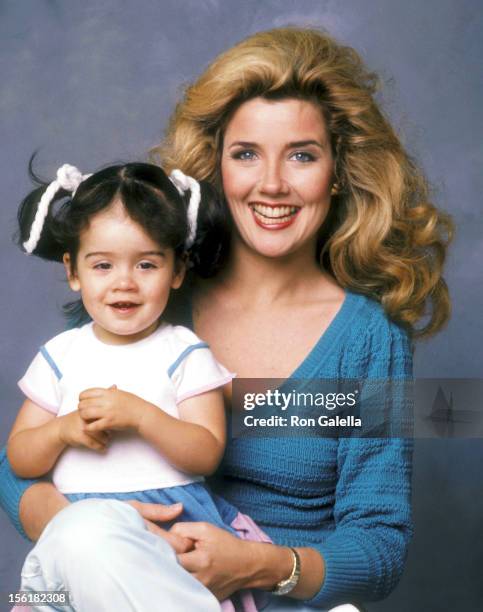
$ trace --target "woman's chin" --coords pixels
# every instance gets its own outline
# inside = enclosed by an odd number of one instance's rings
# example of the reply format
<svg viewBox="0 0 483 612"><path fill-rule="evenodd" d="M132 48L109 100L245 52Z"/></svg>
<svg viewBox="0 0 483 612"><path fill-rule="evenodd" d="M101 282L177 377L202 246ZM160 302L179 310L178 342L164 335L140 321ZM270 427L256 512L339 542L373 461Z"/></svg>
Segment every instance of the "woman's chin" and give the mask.
<svg viewBox="0 0 483 612"><path fill-rule="evenodd" d="M262 241L264 242L257 241L250 245L252 251L262 258L273 259L282 259L294 254L298 250L296 245L285 243L281 244L274 241Z"/></svg>

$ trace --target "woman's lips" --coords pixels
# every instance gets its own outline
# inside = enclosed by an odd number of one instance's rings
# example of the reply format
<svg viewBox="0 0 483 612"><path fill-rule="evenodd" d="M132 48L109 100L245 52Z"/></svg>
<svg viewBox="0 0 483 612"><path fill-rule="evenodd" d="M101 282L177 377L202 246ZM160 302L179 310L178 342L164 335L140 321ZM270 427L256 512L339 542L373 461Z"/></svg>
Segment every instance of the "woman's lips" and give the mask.
<svg viewBox="0 0 483 612"><path fill-rule="evenodd" d="M259 226L265 229L274 230L284 229L293 223L300 210L300 207L285 205L275 205L257 204L258 203L249 205L255 221Z"/></svg>

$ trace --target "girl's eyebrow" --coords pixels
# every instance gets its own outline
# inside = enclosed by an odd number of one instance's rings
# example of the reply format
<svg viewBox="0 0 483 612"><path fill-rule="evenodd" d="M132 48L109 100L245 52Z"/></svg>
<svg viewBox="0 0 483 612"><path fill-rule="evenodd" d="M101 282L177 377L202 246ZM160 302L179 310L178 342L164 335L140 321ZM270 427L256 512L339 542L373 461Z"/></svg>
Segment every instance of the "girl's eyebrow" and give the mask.
<svg viewBox="0 0 483 612"><path fill-rule="evenodd" d="M85 255L84 259L88 259L90 257L97 257L101 256L106 257L115 255L111 252L105 252L99 251L97 252L90 252ZM162 251L143 251L136 254L141 257L148 256L155 256L164 257L165 253Z"/></svg>

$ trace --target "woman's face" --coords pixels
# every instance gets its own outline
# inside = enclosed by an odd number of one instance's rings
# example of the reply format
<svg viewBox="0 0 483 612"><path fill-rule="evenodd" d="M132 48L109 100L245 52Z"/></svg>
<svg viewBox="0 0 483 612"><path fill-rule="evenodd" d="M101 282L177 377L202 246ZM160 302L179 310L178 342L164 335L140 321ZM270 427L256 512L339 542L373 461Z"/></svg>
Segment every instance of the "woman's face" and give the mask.
<svg viewBox="0 0 483 612"><path fill-rule="evenodd" d="M251 249L267 257L279 257L292 254L303 248L315 249L317 233L327 215L329 208L334 165L329 136L321 110L312 102L290 98L277 101L255 98L242 104L237 110L228 124L224 136L221 164L222 179L225 196L238 231L234 241L239 240Z"/></svg>

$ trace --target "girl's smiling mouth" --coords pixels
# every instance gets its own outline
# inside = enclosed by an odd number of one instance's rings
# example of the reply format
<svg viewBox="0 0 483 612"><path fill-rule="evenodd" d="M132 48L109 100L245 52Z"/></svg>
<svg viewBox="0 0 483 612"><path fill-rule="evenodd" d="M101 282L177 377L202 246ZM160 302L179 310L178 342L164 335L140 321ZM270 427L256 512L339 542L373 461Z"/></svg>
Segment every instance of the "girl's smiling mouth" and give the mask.
<svg viewBox="0 0 483 612"><path fill-rule="evenodd" d="M115 312L124 313L129 313L133 312L136 308L140 306L142 304L126 301L120 301L109 304L110 307L115 309L117 311Z"/></svg>
<svg viewBox="0 0 483 612"><path fill-rule="evenodd" d="M293 223L297 215L301 209L301 207L288 204L275 204L253 203L249 205L255 221L261 228L273 230L278 229L284 229Z"/></svg>

